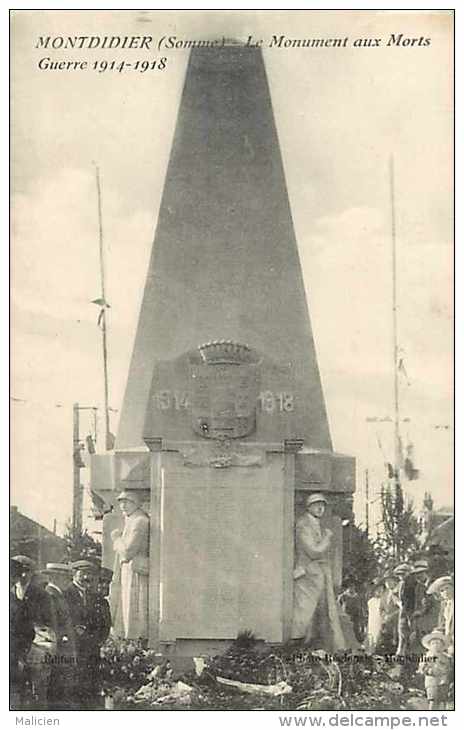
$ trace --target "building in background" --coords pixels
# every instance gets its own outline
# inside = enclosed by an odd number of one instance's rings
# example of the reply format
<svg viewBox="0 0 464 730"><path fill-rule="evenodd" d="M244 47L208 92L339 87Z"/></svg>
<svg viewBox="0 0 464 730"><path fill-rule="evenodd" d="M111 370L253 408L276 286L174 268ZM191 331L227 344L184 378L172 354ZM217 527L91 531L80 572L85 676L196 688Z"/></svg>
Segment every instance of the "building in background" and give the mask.
<svg viewBox="0 0 464 730"><path fill-rule="evenodd" d="M16 506L11 506L10 511L10 554L15 555L19 554L28 556L37 563L38 568L43 568L49 562L61 562L66 554L66 541L37 522L29 518L21 513Z"/></svg>

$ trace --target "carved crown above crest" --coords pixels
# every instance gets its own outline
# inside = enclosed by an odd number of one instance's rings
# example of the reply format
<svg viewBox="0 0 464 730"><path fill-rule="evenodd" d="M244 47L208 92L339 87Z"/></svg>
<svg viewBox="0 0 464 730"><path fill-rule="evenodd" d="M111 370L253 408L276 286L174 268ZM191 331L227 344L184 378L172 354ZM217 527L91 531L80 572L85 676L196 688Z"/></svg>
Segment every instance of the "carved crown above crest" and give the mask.
<svg viewBox="0 0 464 730"><path fill-rule="evenodd" d="M227 340L221 340L217 341L212 341L201 345L197 348L202 362L209 365L222 364L235 364L239 365L249 363L256 363L259 359L256 353L246 344L242 344Z"/></svg>

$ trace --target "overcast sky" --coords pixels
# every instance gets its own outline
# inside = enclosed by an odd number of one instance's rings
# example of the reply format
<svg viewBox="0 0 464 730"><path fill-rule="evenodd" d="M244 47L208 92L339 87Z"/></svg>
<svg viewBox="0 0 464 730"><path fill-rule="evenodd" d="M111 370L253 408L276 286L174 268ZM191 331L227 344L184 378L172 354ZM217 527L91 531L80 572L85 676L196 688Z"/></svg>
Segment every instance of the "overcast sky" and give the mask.
<svg viewBox="0 0 464 730"><path fill-rule="evenodd" d="M13 448L12 502L27 515L50 527L56 517L60 532L71 511L72 467L72 404L101 405L103 390L97 308L89 302L99 296L97 203L93 160L101 169L109 312L110 398L113 409L120 409L188 55L188 50L169 50L166 71L84 72L39 71L36 63L46 55L56 60L151 60L161 56L157 51L45 51L34 48L40 35L171 35L181 39L253 36L264 39L264 53L335 450L357 456L360 479L369 467L374 494L382 478L384 457L391 460L391 425L366 423L366 418L393 415L390 210L388 168L389 154L395 155L396 180L399 341L410 384L403 377L400 390L404 440L414 441L421 478L408 491L420 505L424 491L430 491L439 507L452 504L452 114L452 19L447 12L201 12L15 11L12 28L13 58L13 249L13 397ZM266 48L273 34L294 38L349 38L347 48ZM391 34L405 38L430 38L430 45L386 46ZM379 47L352 48L356 38L381 38ZM362 484L360 480L357 499L358 516L362 519ZM83 414L83 437L91 425ZM113 414L112 428L116 432L118 413Z"/></svg>

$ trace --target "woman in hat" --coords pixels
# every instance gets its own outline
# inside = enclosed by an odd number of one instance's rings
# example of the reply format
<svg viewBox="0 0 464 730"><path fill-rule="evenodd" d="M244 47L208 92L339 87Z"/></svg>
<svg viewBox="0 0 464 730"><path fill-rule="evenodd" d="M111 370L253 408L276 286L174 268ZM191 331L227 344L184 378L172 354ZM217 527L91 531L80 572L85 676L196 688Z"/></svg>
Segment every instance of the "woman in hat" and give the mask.
<svg viewBox="0 0 464 730"><path fill-rule="evenodd" d="M322 493L308 495L306 502L306 512L297 520L295 540L294 600L292 634L292 638L302 640L307 644L330 651L337 651L345 648L345 642L335 598L329 553L332 539L332 531L322 527L320 521L325 511L327 501Z"/></svg>
<svg viewBox="0 0 464 730"><path fill-rule="evenodd" d="M141 509L138 495L134 490L121 492L118 498L119 505L124 518L124 530L114 530L111 534L114 550L116 554L113 579L111 586L110 600L114 634L126 638L148 638L148 580L149 564L148 560L149 548L149 519L146 513Z"/></svg>

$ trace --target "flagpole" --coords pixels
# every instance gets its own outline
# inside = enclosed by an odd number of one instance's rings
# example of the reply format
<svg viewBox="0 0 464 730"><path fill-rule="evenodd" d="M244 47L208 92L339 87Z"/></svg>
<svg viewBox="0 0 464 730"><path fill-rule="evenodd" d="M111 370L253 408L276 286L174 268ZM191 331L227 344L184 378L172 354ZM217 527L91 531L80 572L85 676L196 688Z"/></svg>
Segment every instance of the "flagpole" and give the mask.
<svg viewBox="0 0 464 730"><path fill-rule="evenodd" d="M400 482L399 476L400 462L400 451L399 446L400 442L399 423L399 395L398 372L398 344L397 321L397 272L396 249L396 223L394 173L394 160L393 155L390 158L390 186L391 208L391 232L392 254L392 305L393 337L393 360L394 382L394 429L395 445L394 449L395 457L395 478L398 485Z"/></svg>
<svg viewBox="0 0 464 730"><path fill-rule="evenodd" d="M398 371L398 338L397 315L397 277L396 232L395 189L394 162L393 155L390 156L390 187L391 209L391 232L392 254L392 304L393 358L394 388L394 437L395 441L394 448L395 459L394 468L395 500L400 500L402 503L402 493L400 473L401 464L399 418L399 394ZM396 557L398 558L399 546L397 543L395 546Z"/></svg>
<svg viewBox="0 0 464 730"><path fill-rule="evenodd" d="M106 317L106 309L107 307L105 289L105 276L104 259L103 236L101 192L99 167L95 163L98 209L99 240L100 279L101 283L101 292L102 306L100 319L102 335L103 362L104 380L104 407L105 429L105 450L111 450L110 437L109 408L108 366L107 336Z"/></svg>
<svg viewBox="0 0 464 730"><path fill-rule="evenodd" d="M370 528L369 521L369 471L367 468L365 471L365 533L368 539L369 537L369 526Z"/></svg>

